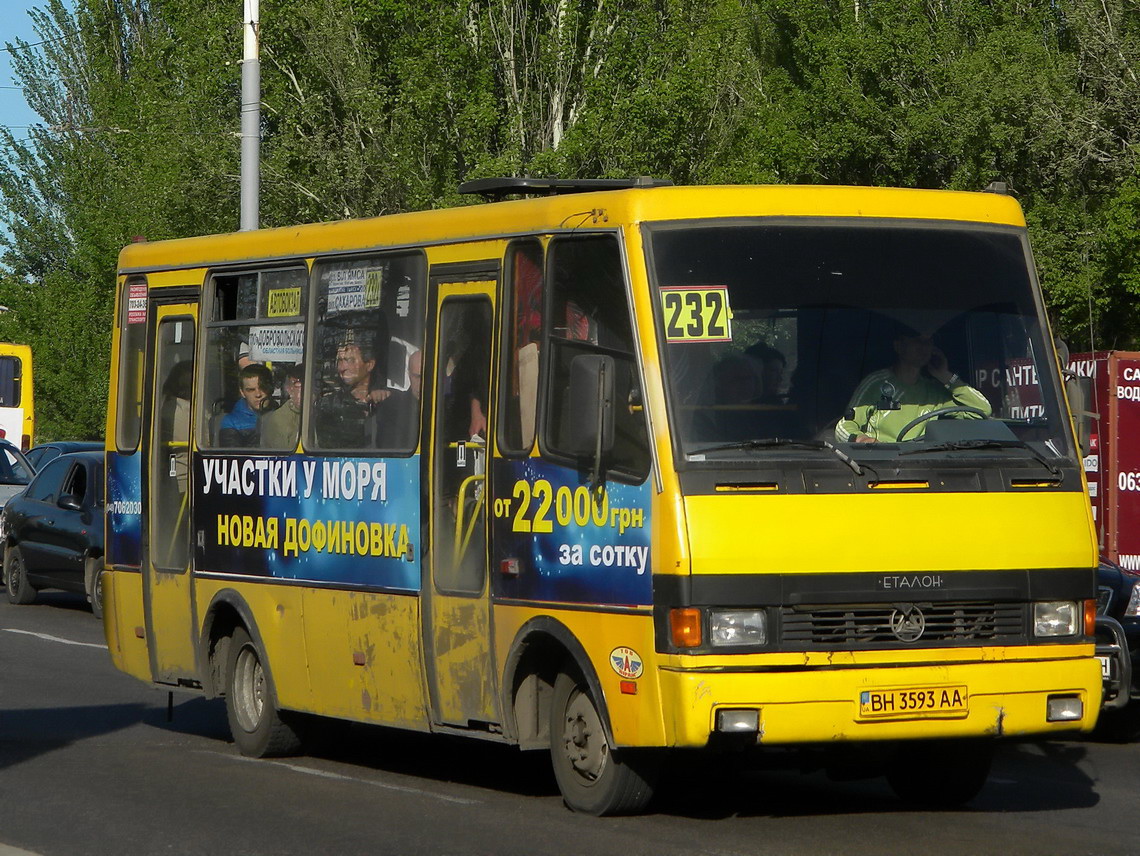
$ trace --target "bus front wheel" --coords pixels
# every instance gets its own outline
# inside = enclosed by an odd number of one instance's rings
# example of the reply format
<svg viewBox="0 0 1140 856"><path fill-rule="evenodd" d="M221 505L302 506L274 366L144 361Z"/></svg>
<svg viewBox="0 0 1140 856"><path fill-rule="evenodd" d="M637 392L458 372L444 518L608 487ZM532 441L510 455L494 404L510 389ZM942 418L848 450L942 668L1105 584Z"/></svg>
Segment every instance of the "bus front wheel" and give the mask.
<svg viewBox="0 0 1140 856"><path fill-rule="evenodd" d="M658 764L653 752L625 750L615 753L609 745L598 709L583 681L563 671L556 680L552 699L550 733L553 771L566 805L575 811L598 816L634 813L642 809L652 797Z"/></svg>
<svg viewBox="0 0 1140 856"><path fill-rule="evenodd" d="M264 657L256 644L244 628L238 627L233 632L228 652L226 675L226 699L227 717L234 742L243 755L251 757L269 757L293 754L300 748L300 741L294 729L282 720L264 664Z"/></svg>

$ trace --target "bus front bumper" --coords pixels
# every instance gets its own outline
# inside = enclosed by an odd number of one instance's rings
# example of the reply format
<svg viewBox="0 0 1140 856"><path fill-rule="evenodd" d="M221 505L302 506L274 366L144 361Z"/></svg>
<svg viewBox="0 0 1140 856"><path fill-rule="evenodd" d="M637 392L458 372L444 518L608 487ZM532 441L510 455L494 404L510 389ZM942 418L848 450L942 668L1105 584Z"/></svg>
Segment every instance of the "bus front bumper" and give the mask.
<svg viewBox="0 0 1140 856"><path fill-rule="evenodd" d="M1092 730L1101 704L1101 677L1099 661L1088 656L1069 659L960 663L903 667L850 667L768 671L662 665L659 674L668 743L678 747L703 747L714 734L734 731L746 739L752 721L757 742L767 745L936 738L1011 737Z"/></svg>

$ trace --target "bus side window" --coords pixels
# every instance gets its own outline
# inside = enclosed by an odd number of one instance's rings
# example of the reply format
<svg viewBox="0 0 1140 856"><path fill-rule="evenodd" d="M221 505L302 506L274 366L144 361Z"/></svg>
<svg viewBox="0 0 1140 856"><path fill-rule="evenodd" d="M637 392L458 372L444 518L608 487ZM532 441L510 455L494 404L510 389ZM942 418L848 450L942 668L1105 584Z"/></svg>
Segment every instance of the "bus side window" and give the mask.
<svg viewBox="0 0 1140 856"><path fill-rule="evenodd" d="M19 357L0 357L0 407L18 407L20 403L20 386L21 370Z"/></svg>
<svg viewBox="0 0 1140 856"><path fill-rule="evenodd" d="M305 397L313 410L305 445L322 450L366 449L410 456L419 444L426 289L426 265L423 252L411 251L318 261L314 266L316 317L314 346Z"/></svg>
<svg viewBox="0 0 1140 856"><path fill-rule="evenodd" d="M615 419L613 448L605 463L607 469L639 481L648 474L650 458L635 357L631 318L617 237L609 235L588 235L552 239L548 256L547 335L549 365L544 412L547 418L542 430L544 453L577 464L578 460L573 451L567 398L570 385L570 367L574 357L583 354L605 354L614 358L616 371L614 381Z"/></svg>
<svg viewBox="0 0 1140 856"><path fill-rule="evenodd" d="M147 280L141 277L132 277L125 280L120 292L120 300L117 407L116 427L116 445L119 452L131 453L138 447L141 431L141 416L143 397L143 377L147 321Z"/></svg>
<svg viewBox="0 0 1140 856"><path fill-rule="evenodd" d="M515 241L508 250L506 270L510 312L504 313L504 334L503 365L505 381L502 386L502 417L500 421L499 444L501 450L508 453L529 454L534 444L538 395L540 344L542 331L543 273L542 246L537 240Z"/></svg>
<svg viewBox="0 0 1140 856"><path fill-rule="evenodd" d="M309 273L303 266L235 273L216 273L209 279L204 371L198 399L205 411L198 443L205 448L259 447L291 452L296 447L300 431L300 409L290 395L290 372L303 362ZM266 435L263 439L264 418L279 411Z"/></svg>

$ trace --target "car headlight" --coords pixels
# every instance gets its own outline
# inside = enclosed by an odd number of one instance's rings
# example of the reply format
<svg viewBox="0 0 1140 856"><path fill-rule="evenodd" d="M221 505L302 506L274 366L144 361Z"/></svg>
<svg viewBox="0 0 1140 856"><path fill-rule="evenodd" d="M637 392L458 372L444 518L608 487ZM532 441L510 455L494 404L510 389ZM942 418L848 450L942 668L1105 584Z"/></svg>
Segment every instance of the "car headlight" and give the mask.
<svg viewBox="0 0 1140 856"><path fill-rule="evenodd" d="M1140 617L1140 583L1136 583L1132 587L1129 600L1124 612L1124 617Z"/></svg>
<svg viewBox="0 0 1140 856"><path fill-rule="evenodd" d="M750 646L767 644L767 615L765 610L720 610L709 612L709 625L710 641L713 646Z"/></svg>
<svg viewBox="0 0 1140 856"><path fill-rule="evenodd" d="M1071 636L1077 633L1080 624L1081 612L1078 603L1071 601L1061 601L1057 602L1037 602L1033 604L1034 637L1056 637Z"/></svg>

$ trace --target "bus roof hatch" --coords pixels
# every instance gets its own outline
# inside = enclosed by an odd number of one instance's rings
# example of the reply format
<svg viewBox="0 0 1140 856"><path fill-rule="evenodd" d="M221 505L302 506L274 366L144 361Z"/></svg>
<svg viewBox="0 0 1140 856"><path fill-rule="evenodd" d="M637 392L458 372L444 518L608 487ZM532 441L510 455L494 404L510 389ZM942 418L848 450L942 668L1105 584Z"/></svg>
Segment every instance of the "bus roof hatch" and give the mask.
<svg viewBox="0 0 1140 856"><path fill-rule="evenodd" d="M643 177L623 179L569 179L522 177L502 177L478 179L462 183L458 189L461 194L479 194L491 200L498 200L511 195L552 195L598 191L671 186L672 180Z"/></svg>

